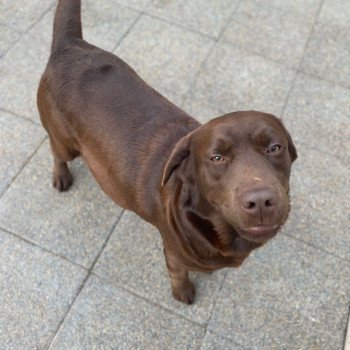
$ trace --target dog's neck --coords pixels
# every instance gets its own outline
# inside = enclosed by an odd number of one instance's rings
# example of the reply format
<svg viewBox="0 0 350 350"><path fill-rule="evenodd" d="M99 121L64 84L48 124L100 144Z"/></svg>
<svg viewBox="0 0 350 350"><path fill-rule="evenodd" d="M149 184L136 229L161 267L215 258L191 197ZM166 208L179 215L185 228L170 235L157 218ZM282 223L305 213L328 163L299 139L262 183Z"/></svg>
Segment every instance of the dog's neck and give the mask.
<svg viewBox="0 0 350 350"><path fill-rule="evenodd" d="M181 211L178 216L184 221L183 224L189 235L189 239L195 241L192 245L198 254L206 256L213 256L218 254L227 257L236 257L240 256L244 259L253 249L258 248L261 244L249 241L239 235L231 225L227 223L222 214L201 196L197 183L190 178L185 181L178 179L176 184L177 188L175 192L179 197L177 201L177 210Z"/></svg>

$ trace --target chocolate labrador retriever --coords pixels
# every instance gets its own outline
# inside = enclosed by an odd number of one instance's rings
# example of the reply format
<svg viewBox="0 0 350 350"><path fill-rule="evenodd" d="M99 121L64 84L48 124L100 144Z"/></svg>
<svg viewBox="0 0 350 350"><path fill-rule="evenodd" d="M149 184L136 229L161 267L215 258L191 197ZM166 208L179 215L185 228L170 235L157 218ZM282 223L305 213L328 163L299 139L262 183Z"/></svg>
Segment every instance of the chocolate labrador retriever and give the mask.
<svg viewBox="0 0 350 350"><path fill-rule="evenodd" d="M195 289L188 276L188 271L211 271L225 267L239 267L252 250L262 245L279 231L289 214L289 179L292 162L298 157L290 136L279 119L271 115L255 111L235 112L214 119L203 125L163 97L147 84L124 62L114 55L89 44L82 39L80 0L60 0L55 14L52 49L48 64L41 80L38 92L38 106L42 122L49 135L54 160L53 185L60 191L66 191L72 183L72 177L67 166L67 162L81 155L104 192L123 208L131 210L160 230L164 244L164 250L174 298L190 305L194 299Z"/></svg>

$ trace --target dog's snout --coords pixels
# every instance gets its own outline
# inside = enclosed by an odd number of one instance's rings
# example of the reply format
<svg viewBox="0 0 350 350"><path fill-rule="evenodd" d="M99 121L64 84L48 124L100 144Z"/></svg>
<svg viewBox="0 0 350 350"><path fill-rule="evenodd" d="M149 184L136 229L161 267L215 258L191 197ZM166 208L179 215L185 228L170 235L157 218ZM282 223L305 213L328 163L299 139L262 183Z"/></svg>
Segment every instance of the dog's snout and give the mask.
<svg viewBox="0 0 350 350"><path fill-rule="evenodd" d="M264 188L260 189L250 190L244 192L241 197L241 206L245 211L254 216L260 217L260 215L265 216L273 212L277 201L275 192L269 188Z"/></svg>

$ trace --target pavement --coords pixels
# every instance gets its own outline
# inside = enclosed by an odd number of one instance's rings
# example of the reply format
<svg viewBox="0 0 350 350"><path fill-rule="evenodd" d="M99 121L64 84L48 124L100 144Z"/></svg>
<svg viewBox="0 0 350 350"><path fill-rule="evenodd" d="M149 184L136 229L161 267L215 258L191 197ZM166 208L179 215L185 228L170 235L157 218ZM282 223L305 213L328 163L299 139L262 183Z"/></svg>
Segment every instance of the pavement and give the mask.
<svg viewBox="0 0 350 350"><path fill-rule="evenodd" d="M282 118L293 136L299 153L292 175L292 214L281 234L251 256L241 268L220 270L210 275L192 273L198 292L195 304L188 306L172 300L159 232L132 213L124 211L103 194L80 159L70 165L76 182L67 193L59 193L51 187L52 162L47 137L40 124L36 103L36 88L48 58L55 0L0 0L0 345L0 349L269 349L339 350L344 349L350 302L350 175L350 2L346 0L245 0L128 0L83 0L84 35L87 40L120 56L157 90L203 122L229 111L256 109L276 114ZM350 350L350 334L346 346Z"/></svg>

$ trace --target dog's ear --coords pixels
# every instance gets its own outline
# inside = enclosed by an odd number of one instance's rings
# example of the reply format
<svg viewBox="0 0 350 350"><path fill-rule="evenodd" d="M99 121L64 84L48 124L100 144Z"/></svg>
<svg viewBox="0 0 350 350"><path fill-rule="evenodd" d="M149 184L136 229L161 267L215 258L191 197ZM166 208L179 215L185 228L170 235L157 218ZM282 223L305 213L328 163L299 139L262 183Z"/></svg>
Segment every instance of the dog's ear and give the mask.
<svg viewBox="0 0 350 350"><path fill-rule="evenodd" d="M275 117L275 118L284 132L287 138L288 142L288 148L291 159L291 162L294 162L297 158L298 156L296 148L292 140L291 136L285 127L282 120L279 118Z"/></svg>
<svg viewBox="0 0 350 350"><path fill-rule="evenodd" d="M190 152L190 146L191 134L184 137L177 143L170 156L165 166L163 174L162 183L163 186L167 183L172 174L181 164L183 160L189 156Z"/></svg>

